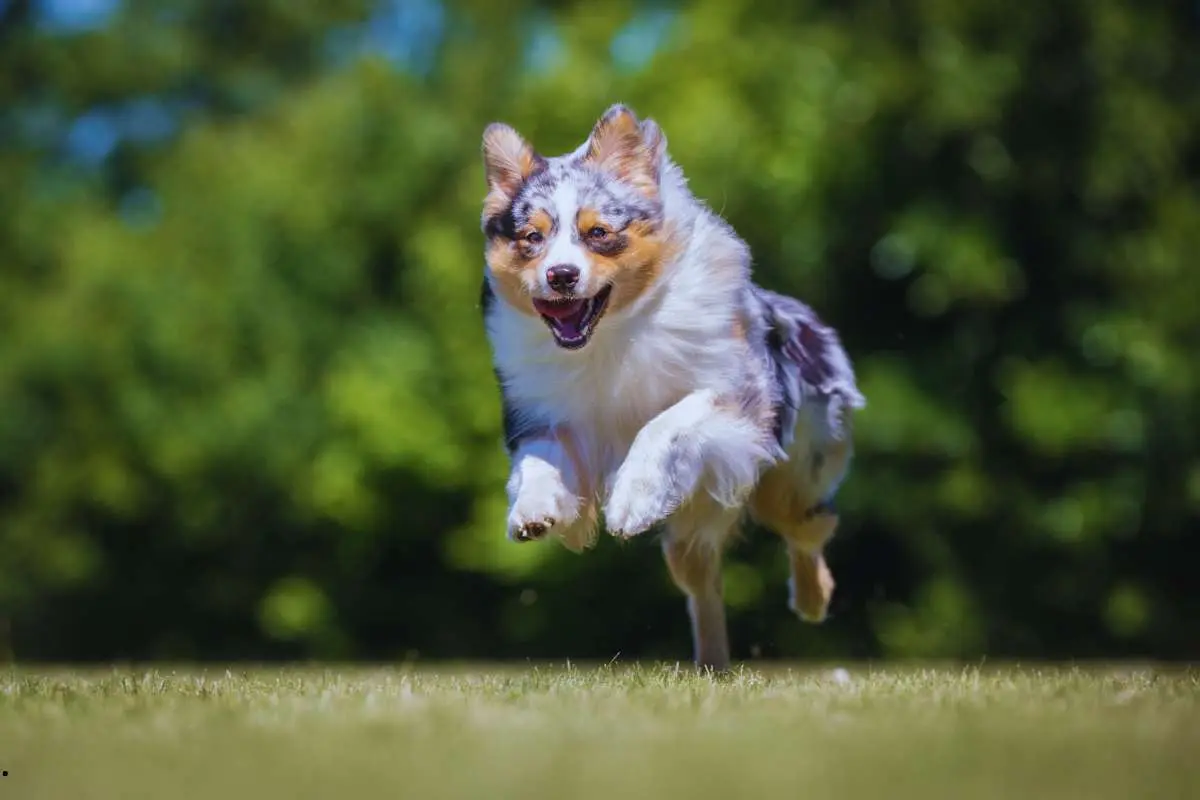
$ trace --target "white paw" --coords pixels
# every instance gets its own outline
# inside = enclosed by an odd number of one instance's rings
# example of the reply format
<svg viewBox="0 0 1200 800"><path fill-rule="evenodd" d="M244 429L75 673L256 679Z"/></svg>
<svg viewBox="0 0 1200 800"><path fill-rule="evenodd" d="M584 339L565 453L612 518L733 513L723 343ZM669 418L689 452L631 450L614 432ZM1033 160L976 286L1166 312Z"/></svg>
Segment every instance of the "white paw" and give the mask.
<svg viewBox="0 0 1200 800"><path fill-rule="evenodd" d="M508 516L508 535L511 540L519 542L532 541L543 538L554 528L565 529L578 520L579 500L558 480L524 481L515 500L511 503Z"/></svg>
<svg viewBox="0 0 1200 800"><path fill-rule="evenodd" d="M644 532L663 520L681 504L681 499L672 492L672 482L654 465L639 461L627 461L618 472L605 508L605 521L607 530L614 536L628 538Z"/></svg>

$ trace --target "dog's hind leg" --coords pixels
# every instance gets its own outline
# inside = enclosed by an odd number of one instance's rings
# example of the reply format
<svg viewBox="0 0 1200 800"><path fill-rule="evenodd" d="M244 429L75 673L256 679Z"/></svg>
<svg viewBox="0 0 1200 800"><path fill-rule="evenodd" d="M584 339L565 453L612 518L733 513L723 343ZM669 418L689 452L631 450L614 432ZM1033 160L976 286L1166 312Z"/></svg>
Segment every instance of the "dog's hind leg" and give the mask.
<svg viewBox="0 0 1200 800"><path fill-rule="evenodd" d="M790 607L805 621L817 623L825 619L836 583L824 559L824 548L835 533L839 519L832 505L832 496L849 462L851 447L849 440L826 440L816 448L806 436L789 448L790 460L765 472L750 501L749 508L754 519L780 536L786 542L791 570L790 589Z"/></svg>
<svg viewBox="0 0 1200 800"><path fill-rule="evenodd" d="M835 583L823 555L824 547L836 530L838 519L832 508L833 499L848 468L852 452L851 413L865 406L865 399L857 387L853 368L835 329L823 323L812 308L795 299L756 287L757 308L768 328L767 351L775 368L778 397L776 403L777 431L788 454L787 462L774 465L761 479L748 505L753 517L786 540L792 569L792 607L804 620L821 621L826 616Z"/></svg>
<svg viewBox="0 0 1200 800"><path fill-rule="evenodd" d="M722 586L721 562L726 542L733 535L741 513L739 509L724 508L709 497L702 495L680 509L668 520L663 545L664 557L673 581L686 596L692 631L694 658L696 665L717 671L726 670L731 662Z"/></svg>
<svg viewBox="0 0 1200 800"><path fill-rule="evenodd" d="M824 558L823 549L826 542L831 539L836 529L838 519L837 514L818 508L809 519L784 529L783 537L787 544L791 572L790 587L790 606L800 618L808 622L819 623L825 619L835 586L835 582Z"/></svg>

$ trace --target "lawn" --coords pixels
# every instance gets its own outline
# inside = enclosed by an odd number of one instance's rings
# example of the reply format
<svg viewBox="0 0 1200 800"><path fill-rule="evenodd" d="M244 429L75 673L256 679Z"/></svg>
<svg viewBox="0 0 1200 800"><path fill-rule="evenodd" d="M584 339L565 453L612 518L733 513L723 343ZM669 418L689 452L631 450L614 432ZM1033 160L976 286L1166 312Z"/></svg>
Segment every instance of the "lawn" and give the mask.
<svg viewBox="0 0 1200 800"><path fill-rule="evenodd" d="M1062 667L962 668L744 668L717 679L674 665L629 667L489 667L82 670L17 668L0 681L0 800L100 798L255 798L407 797L418 798L705 798L1086 798L1090 800L1200 797L1200 672L1150 667L1075 669Z"/></svg>

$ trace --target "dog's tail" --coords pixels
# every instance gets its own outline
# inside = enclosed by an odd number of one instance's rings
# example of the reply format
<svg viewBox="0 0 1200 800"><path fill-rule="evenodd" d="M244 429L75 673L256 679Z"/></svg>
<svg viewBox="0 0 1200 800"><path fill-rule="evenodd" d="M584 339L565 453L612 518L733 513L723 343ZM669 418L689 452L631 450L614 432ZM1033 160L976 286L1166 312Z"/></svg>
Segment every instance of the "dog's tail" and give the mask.
<svg viewBox="0 0 1200 800"><path fill-rule="evenodd" d="M828 430L836 438L842 438L845 414L850 410L866 407L866 400L858 389L852 365L835 329L823 323L810 307L796 299L754 286L754 292L768 327L767 348L774 367L781 394L776 433L783 447L788 448L794 434L799 410L804 403L820 402L826 405Z"/></svg>

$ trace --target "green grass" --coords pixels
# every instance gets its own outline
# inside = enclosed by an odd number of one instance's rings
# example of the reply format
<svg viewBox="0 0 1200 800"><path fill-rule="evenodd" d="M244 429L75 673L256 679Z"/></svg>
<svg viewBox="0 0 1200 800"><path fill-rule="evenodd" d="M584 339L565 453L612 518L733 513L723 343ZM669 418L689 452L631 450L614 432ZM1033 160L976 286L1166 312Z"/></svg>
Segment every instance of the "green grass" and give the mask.
<svg viewBox="0 0 1200 800"><path fill-rule="evenodd" d="M35 798L219 798L449 797L478 798L760 798L1072 798L1137 800L1200 796L1200 673L1149 668L1079 669L1061 668L932 669L864 667L847 673L820 669L744 669L716 679L673 666L629 668L211 669L82 671L17 669L0 678L0 769L0 800Z"/></svg>

